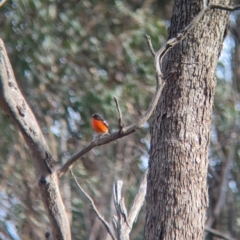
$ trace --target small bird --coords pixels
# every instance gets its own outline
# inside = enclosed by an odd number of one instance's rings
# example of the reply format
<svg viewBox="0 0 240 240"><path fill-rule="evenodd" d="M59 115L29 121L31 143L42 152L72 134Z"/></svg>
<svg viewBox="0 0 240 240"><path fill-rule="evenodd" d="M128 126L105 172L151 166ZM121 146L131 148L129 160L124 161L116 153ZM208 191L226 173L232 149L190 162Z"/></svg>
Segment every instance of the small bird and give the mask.
<svg viewBox="0 0 240 240"><path fill-rule="evenodd" d="M105 134L109 133L109 128L108 124L100 114L96 113L95 112L92 116L92 126L95 132L99 134Z"/></svg>

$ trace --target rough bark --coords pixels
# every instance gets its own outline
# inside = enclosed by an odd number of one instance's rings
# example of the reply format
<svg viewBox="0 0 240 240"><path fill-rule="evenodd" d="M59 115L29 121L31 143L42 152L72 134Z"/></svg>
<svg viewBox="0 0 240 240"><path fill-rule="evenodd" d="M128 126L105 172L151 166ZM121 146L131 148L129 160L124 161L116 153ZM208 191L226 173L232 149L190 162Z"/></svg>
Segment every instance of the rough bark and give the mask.
<svg viewBox="0 0 240 240"><path fill-rule="evenodd" d="M52 159L47 145L40 128L31 110L19 89L9 60L5 48L4 44L0 38L0 106L16 125L19 130L22 134L33 156L32 160L34 164L37 180L42 198L51 223L51 234L47 232L45 236L47 239L62 240L64 239L69 240L71 239L69 222L62 200L59 190L58 183L58 174L53 168Z"/></svg>
<svg viewBox="0 0 240 240"><path fill-rule="evenodd" d="M145 230L145 238L149 240L158 239L171 240L203 239L206 210L208 202L206 181L207 175L209 137L214 92L216 83L215 70L221 49L229 14L221 10L213 10L208 12L184 41L175 47L164 60L165 73L173 72L167 80L155 112L151 130L151 142L149 170L147 189L147 212ZM175 0L169 37L173 37L185 27L202 8L202 2L189 0ZM218 3L229 5L231 1L211 1L211 3Z"/></svg>

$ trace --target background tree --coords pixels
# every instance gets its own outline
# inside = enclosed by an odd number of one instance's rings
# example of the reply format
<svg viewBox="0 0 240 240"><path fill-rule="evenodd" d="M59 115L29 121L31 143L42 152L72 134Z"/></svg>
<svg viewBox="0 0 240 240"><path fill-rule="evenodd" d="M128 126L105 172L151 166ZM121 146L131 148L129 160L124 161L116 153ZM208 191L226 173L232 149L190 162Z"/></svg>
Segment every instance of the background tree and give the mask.
<svg viewBox="0 0 240 240"><path fill-rule="evenodd" d="M5 41L15 73L23 92L31 106L49 143L56 165L62 165L66 159L92 139L92 131L89 127L89 118L92 113L97 111L103 114L108 120L112 129L118 129L117 112L111 96L115 95L119 99L126 124L131 123L140 116L139 112L147 107L155 88L154 70L150 53L145 43L144 34L148 33L152 38L153 44L157 49L165 40L166 35L165 27L168 23L167 19L171 14L171 3L144 1L57 1L15 1L7 2L0 10L1 38ZM49 225L39 195L29 152L20 134L4 115L0 115L1 133L3 137L0 141L2 163L1 168L1 205L2 212L0 221L1 237L7 239L41 239ZM98 148L88 154L74 166L74 171L83 186L95 200L97 206L108 221L114 210L111 201L113 180L124 179L124 193L127 206L135 194L140 177L147 165L149 145L149 127L147 123L144 130L112 144ZM59 182L72 225L71 229L74 239L104 239L108 237L105 231L88 204L84 203L75 184L68 174ZM142 239L143 231L144 214L143 210L131 234L131 239ZM234 206L238 206L237 179L227 177L227 185L236 183L234 191L232 187L228 188L233 197ZM225 159L215 159L211 156L211 161L214 172L209 174L210 180L216 181L213 174ZM227 223L223 223L227 232L237 234L239 230L237 225L232 230ZM226 85L231 85L224 83L216 93L220 95ZM227 124L219 117L218 126ZM228 108L225 101L221 98L223 108ZM224 113L216 110L216 118ZM234 211L235 219L238 220L238 211ZM222 74L224 69L220 67L217 73ZM234 168L236 178L237 168ZM218 135L214 131L213 136ZM223 176L219 176L220 182ZM216 186L211 185L213 190Z"/></svg>
<svg viewBox="0 0 240 240"><path fill-rule="evenodd" d="M208 218L206 223L206 227L213 228L226 233L232 238L237 239L240 237L238 225L240 213L239 208L239 150L239 69L239 11L231 15L229 26L229 33L225 40L216 73L217 79L216 95L215 96L213 114L213 121L211 131L211 145L209 153L209 173L208 178L209 190L209 199ZM211 233L207 233L207 239L215 239ZM239 0L235 3L239 4Z"/></svg>

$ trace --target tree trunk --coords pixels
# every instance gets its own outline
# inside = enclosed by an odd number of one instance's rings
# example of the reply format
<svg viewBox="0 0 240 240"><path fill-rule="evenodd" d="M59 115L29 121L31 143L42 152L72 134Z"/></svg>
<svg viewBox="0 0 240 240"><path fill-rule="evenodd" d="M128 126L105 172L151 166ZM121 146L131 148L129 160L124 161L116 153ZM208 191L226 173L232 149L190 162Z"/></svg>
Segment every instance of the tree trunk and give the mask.
<svg viewBox="0 0 240 240"><path fill-rule="evenodd" d="M175 47L165 59L165 73L172 73L167 80L156 109L151 129L151 143L149 169L147 188L147 212L145 230L145 236L146 240L163 239L175 240L203 239L206 210L208 203L206 179L207 179L209 136L211 121L213 100L216 82L215 73L217 62L221 49L229 14L221 10L210 10L203 18L185 40ZM202 1L182 0L175 0L170 30L170 37L176 36L196 15L202 7ZM214 3L230 5L231 1L210 1Z"/></svg>
<svg viewBox="0 0 240 240"><path fill-rule="evenodd" d="M22 94L18 87L11 64L8 58L7 52L3 42L0 37L0 107L14 122L23 136L29 148L32 152L33 157L32 160L34 164L37 181L44 205L49 217L51 230L51 234L48 230L45 234L46 239L59 240L71 240L70 226L60 193L58 185L59 177L53 166L53 161L48 147L41 130L37 122L35 117Z"/></svg>

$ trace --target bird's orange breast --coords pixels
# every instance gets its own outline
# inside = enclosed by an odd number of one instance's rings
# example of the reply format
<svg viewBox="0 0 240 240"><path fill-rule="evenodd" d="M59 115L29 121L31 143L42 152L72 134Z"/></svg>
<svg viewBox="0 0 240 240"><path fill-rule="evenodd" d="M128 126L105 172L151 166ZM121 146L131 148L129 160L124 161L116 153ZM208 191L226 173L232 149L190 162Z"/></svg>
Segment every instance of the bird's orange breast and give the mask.
<svg viewBox="0 0 240 240"><path fill-rule="evenodd" d="M96 133L103 134L108 133L108 127L102 122L104 121L94 119L93 117L92 119L92 126Z"/></svg>

